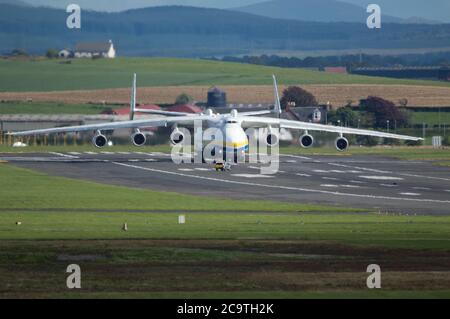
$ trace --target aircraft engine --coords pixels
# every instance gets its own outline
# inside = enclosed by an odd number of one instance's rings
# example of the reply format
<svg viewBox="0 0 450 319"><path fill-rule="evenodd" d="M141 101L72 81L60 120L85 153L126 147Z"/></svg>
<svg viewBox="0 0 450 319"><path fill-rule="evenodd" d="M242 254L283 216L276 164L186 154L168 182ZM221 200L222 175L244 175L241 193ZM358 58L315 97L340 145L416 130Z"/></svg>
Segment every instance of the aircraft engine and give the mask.
<svg viewBox="0 0 450 319"><path fill-rule="evenodd" d="M172 133L170 137L170 140L173 145L175 145L179 144L183 142L185 137L183 133L177 129L175 129Z"/></svg>
<svg viewBox="0 0 450 319"><path fill-rule="evenodd" d="M339 151L344 151L349 147L349 143L347 139L343 137L338 137L335 142L336 149Z"/></svg>
<svg viewBox="0 0 450 319"><path fill-rule="evenodd" d="M146 138L145 134L144 134L140 132L135 132L131 137L132 142L134 146L138 146L139 147L145 145L147 139Z"/></svg>
<svg viewBox="0 0 450 319"><path fill-rule="evenodd" d="M305 134L301 136L299 140L301 147L305 148L309 148L313 145L314 141L314 137L308 134Z"/></svg>
<svg viewBox="0 0 450 319"><path fill-rule="evenodd" d="M98 134L93 137L92 142L93 145L98 148L102 148L106 146L108 142L107 137L101 134Z"/></svg>
<svg viewBox="0 0 450 319"><path fill-rule="evenodd" d="M278 135L270 131L266 137L266 144L270 147L274 147L278 145L279 143L279 139Z"/></svg>

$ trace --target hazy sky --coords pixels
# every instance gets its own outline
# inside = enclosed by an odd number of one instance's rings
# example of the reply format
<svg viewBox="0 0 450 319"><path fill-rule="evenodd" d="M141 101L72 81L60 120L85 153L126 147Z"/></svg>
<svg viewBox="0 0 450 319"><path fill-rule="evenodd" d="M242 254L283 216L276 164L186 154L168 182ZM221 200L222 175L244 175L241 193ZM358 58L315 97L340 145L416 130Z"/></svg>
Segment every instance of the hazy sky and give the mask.
<svg viewBox="0 0 450 319"><path fill-rule="evenodd" d="M270 0L21 0L36 5L47 5L57 7L65 7L71 3L77 3L83 8L105 11L119 11L134 8L139 8L149 6L174 5L183 5L200 6L215 8L233 8ZM385 14L404 18L419 17L431 20L450 22L450 0L354 0L336 0L338 1L351 3L365 7L371 3L379 4ZM284 0L276 0L281 2Z"/></svg>

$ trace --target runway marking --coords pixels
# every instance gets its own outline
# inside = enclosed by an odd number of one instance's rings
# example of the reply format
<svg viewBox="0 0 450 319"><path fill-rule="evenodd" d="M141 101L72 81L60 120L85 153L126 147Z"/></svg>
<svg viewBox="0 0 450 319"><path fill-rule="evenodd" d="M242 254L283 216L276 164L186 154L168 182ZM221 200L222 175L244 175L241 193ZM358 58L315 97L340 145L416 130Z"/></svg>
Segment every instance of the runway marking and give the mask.
<svg viewBox="0 0 450 319"><path fill-rule="evenodd" d="M318 173L327 173L329 172L325 170L321 170L315 169L317 170L313 170L313 172Z"/></svg>
<svg viewBox="0 0 450 319"><path fill-rule="evenodd" d="M328 177L322 177L322 179L327 180L338 180L338 178Z"/></svg>
<svg viewBox="0 0 450 319"><path fill-rule="evenodd" d="M117 154L124 155L131 155L131 153L129 152L117 152Z"/></svg>
<svg viewBox="0 0 450 319"><path fill-rule="evenodd" d="M367 182L354 180L349 181L352 183L363 184L367 184Z"/></svg>
<svg viewBox="0 0 450 319"><path fill-rule="evenodd" d="M413 187L413 189L418 190L431 190L431 188L425 187Z"/></svg>
<svg viewBox="0 0 450 319"><path fill-rule="evenodd" d="M351 185L347 185L343 184L345 185L340 185L340 187L347 188L363 188L361 186Z"/></svg>
<svg viewBox="0 0 450 319"><path fill-rule="evenodd" d="M90 151L86 151L85 153L84 151L84 154L93 155L97 155L98 153Z"/></svg>
<svg viewBox="0 0 450 319"><path fill-rule="evenodd" d="M157 160L153 159L145 159L146 162L157 162Z"/></svg>
<svg viewBox="0 0 450 319"><path fill-rule="evenodd" d="M178 171L193 172L194 170L195 169L183 168L179 168Z"/></svg>
<svg viewBox="0 0 450 319"><path fill-rule="evenodd" d="M336 188L340 187L338 185L330 184L322 184L319 186L323 187L332 188Z"/></svg>
<svg viewBox="0 0 450 319"><path fill-rule="evenodd" d="M295 160L287 160L286 163L297 163L297 161Z"/></svg>
<svg viewBox="0 0 450 319"><path fill-rule="evenodd" d="M272 178L275 176L271 175L255 174L231 174L231 176L239 177L250 178Z"/></svg>
<svg viewBox="0 0 450 319"><path fill-rule="evenodd" d="M280 154L280 156L295 158L300 159L308 160L312 160L313 159L308 157L295 155L284 154Z"/></svg>
<svg viewBox="0 0 450 319"><path fill-rule="evenodd" d="M332 165L342 167L351 168L366 171L385 174L394 174L407 177L413 177L429 179L441 180L450 181L450 178L446 178L430 176L419 175L406 173L397 173L390 171L385 171L373 169L365 168L354 166L350 166L342 164L330 163L330 165Z"/></svg>
<svg viewBox="0 0 450 319"><path fill-rule="evenodd" d="M311 177L311 175L300 173L296 173L297 176L306 177Z"/></svg>
<svg viewBox="0 0 450 319"><path fill-rule="evenodd" d="M415 198L391 197L387 196L367 195L361 194L347 193L327 191L323 190L311 189L287 186L262 184L249 182L229 180L217 178L202 176L186 174L172 171L168 171L139 166L116 162L112 162L112 164L124 167L143 170L148 171L165 174L185 177L198 179L211 181L220 183L224 183L242 185L265 188L277 189L281 189L295 191L300 191L312 193L319 193L340 196L354 197L375 199L396 200L402 201L421 202L441 203L449 205L450 201L448 200L421 199Z"/></svg>
<svg viewBox="0 0 450 319"><path fill-rule="evenodd" d="M77 152L68 152L68 154L73 155L81 155L81 153Z"/></svg>
<svg viewBox="0 0 450 319"><path fill-rule="evenodd" d="M206 168L195 168L196 171L210 171L210 169Z"/></svg>
<svg viewBox="0 0 450 319"><path fill-rule="evenodd" d="M65 154L54 152L48 152L51 154L56 155L62 157L76 159L80 158L79 157Z"/></svg>
<svg viewBox="0 0 450 319"><path fill-rule="evenodd" d="M373 180L404 180L403 178L390 176L358 176L361 178Z"/></svg>
<svg viewBox="0 0 450 319"><path fill-rule="evenodd" d="M380 186L387 187L398 187L398 185L390 184L380 184Z"/></svg>
<svg viewBox="0 0 450 319"><path fill-rule="evenodd" d="M400 193L400 195L409 196L419 196L422 194L418 193L404 192L405 193Z"/></svg>
<svg viewBox="0 0 450 319"><path fill-rule="evenodd" d="M139 162L139 159L131 159L129 160L127 161L129 162Z"/></svg>
<svg viewBox="0 0 450 319"><path fill-rule="evenodd" d="M115 153L112 152L102 151L101 154L108 155L112 155Z"/></svg>

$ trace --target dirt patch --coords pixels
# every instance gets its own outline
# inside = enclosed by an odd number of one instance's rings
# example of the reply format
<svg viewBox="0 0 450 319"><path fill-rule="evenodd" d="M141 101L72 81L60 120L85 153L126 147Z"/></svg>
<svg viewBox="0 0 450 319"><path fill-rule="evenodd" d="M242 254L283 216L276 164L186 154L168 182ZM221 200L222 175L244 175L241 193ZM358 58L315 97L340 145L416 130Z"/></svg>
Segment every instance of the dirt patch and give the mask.
<svg viewBox="0 0 450 319"><path fill-rule="evenodd" d="M331 242L323 242L287 240L147 240L81 240L77 241L3 241L1 245L0 266L0 296L19 296L23 293L31 297L52 291L66 291L64 270L68 263L76 262L81 266L83 277L83 292L100 293L168 292L185 291L201 292L212 291L236 292L243 291L311 291L334 290L366 290L367 266L373 263L380 264L382 271L382 285L384 289L417 291L450 289L450 251L442 251L378 248L348 245ZM27 256L31 251L35 259L32 263Z"/></svg>
<svg viewBox="0 0 450 319"><path fill-rule="evenodd" d="M415 86L399 85L303 85L303 87L311 92L318 98L319 102L324 104L328 102L335 106L345 105L350 100L356 102L371 95L378 96L391 100L396 103L401 99L407 98L410 106L450 106L450 87ZM129 104L130 89L126 88L119 89L90 90L47 92L0 92L0 100L15 101L23 101L30 100L42 102L59 102L79 104L90 103L116 103ZM145 87L138 89L138 102L148 104L164 104L173 103L178 95L183 92L190 94L197 100L202 101L206 99L209 86L170 86L166 87ZM269 86L220 86L227 92L229 103L273 103L273 88Z"/></svg>

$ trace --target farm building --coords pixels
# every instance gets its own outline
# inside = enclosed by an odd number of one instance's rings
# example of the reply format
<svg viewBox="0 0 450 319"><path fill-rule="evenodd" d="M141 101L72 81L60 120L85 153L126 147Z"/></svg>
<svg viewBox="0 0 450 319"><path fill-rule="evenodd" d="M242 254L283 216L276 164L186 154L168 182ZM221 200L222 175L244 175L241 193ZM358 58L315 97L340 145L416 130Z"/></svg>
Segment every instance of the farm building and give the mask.
<svg viewBox="0 0 450 319"><path fill-rule="evenodd" d="M71 50L67 49L65 49L61 50L58 54L59 58L69 58L73 57L73 52Z"/></svg>
<svg viewBox="0 0 450 319"><path fill-rule="evenodd" d="M106 42L91 42L77 43L74 56L77 58L90 58L94 57L115 58L116 56L116 51L114 47L113 42L110 40Z"/></svg>
<svg viewBox="0 0 450 319"><path fill-rule="evenodd" d="M434 66L436 67L370 67L356 68L352 70L353 74L382 77L401 78L422 79L441 80L445 81L449 81L450 77L450 68L446 67Z"/></svg>

